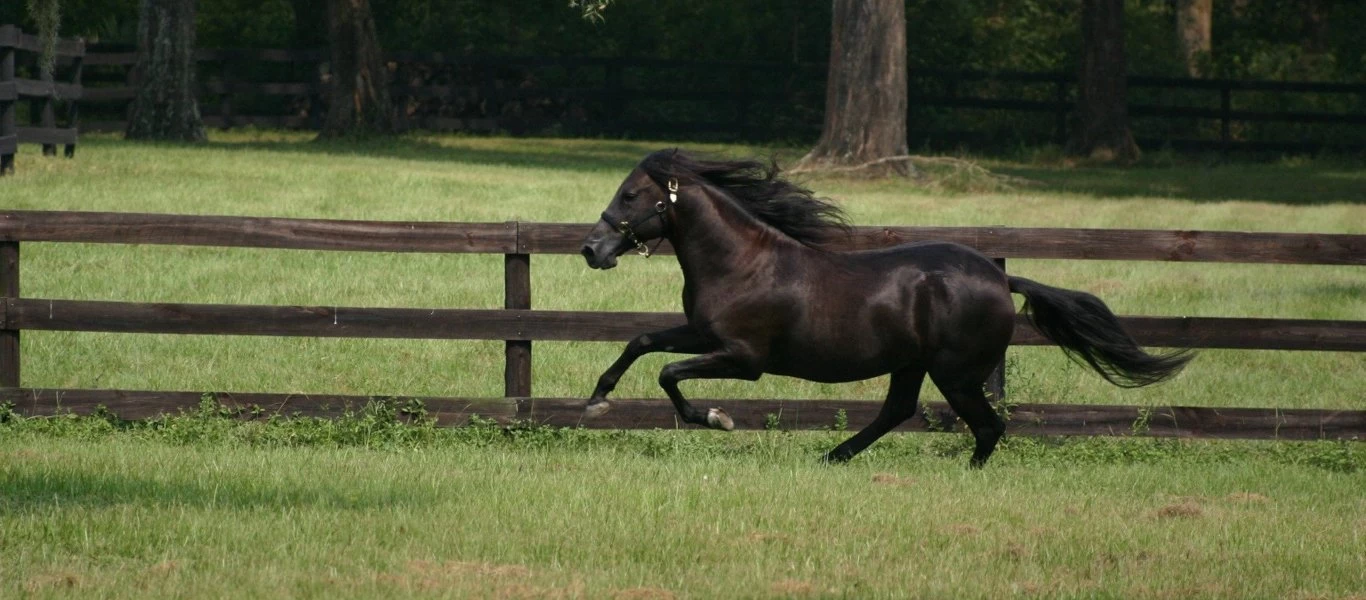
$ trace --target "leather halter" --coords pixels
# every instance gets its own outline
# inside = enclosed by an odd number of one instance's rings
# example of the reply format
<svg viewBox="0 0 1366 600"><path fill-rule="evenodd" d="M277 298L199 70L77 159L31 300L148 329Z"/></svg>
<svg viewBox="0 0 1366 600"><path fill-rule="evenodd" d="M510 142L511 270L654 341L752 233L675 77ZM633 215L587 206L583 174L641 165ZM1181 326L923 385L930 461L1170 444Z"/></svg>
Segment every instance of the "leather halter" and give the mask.
<svg viewBox="0 0 1366 600"><path fill-rule="evenodd" d="M654 207L654 211L632 221L612 222L605 211L601 214L601 220L613 227L635 245L638 254L647 258L651 256L653 251L637 236L634 229L656 218L660 219L666 233L670 228L667 213L668 204L660 200ZM669 200L671 204L677 202L677 192L679 185L676 178L670 178L666 185L669 191ZM655 246L656 249L666 236L661 235Z"/></svg>

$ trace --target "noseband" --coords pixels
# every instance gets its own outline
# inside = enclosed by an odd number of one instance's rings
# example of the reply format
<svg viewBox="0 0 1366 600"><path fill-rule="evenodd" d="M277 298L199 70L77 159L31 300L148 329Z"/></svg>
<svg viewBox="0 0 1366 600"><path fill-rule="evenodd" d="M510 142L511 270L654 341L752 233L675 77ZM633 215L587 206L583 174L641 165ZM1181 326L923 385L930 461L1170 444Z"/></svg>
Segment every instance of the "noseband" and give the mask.
<svg viewBox="0 0 1366 600"><path fill-rule="evenodd" d="M658 201L654 207L654 211L633 221L621 221L615 224L609 219L605 210L601 216L601 220L612 226L634 244L639 255L648 258L654 252L635 234L634 229L656 218L660 219L666 232L670 229L667 214L667 205L662 201ZM671 177L667 183L670 204L677 202L678 180ZM661 235L655 246L656 249L666 236Z"/></svg>

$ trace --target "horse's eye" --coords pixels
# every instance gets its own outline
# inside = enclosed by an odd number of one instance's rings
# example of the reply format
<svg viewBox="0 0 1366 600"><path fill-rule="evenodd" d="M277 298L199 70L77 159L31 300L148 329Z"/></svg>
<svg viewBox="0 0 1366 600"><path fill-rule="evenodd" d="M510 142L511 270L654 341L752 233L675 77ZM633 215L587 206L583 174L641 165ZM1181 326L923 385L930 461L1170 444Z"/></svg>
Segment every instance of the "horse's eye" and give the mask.
<svg viewBox="0 0 1366 600"><path fill-rule="evenodd" d="M622 196L624 200L629 201L633 200L638 196L637 192L623 192Z"/></svg>

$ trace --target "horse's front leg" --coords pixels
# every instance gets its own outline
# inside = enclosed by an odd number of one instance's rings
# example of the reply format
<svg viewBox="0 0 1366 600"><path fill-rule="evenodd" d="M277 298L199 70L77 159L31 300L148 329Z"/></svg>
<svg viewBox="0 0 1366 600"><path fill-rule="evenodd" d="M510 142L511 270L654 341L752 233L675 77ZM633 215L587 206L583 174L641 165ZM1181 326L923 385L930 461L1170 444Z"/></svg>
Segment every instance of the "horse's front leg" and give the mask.
<svg viewBox="0 0 1366 600"><path fill-rule="evenodd" d="M659 383L668 395L681 417L685 422L728 431L735 429L733 421L721 408L713 408L704 413L693 407L683 396L677 387L679 382L690 379L740 379L752 381L759 379L763 372L757 367L757 362L737 353L721 350L689 359L669 364L663 368L659 377Z"/></svg>
<svg viewBox="0 0 1366 600"><path fill-rule="evenodd" d="M715 349L717 345L711 339L696 332L691 326L683 326L641 335L630 341L621 355L600 377L596 387L585 409L585 416L590 417L598 417L607 412L611 406L605 396L614 390L620 378L640 356L654 352L672 352L690 354L701 354Z"/></svg>

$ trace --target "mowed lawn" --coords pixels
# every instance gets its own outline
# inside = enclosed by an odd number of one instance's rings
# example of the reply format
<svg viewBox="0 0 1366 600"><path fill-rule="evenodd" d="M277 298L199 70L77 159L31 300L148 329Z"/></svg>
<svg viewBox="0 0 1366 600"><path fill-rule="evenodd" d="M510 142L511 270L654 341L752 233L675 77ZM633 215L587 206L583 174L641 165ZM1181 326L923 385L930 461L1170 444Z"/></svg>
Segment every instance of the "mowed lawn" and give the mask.
<svg viewBox="0 0 1366 600"><path fill-rule="evenodd" d="M1006 438L986 470L967 470L969 437L958 434L890 435L848 465L831 468L816 461L848 432L583 431L477 426L450 430L400 425L382 411L333 421L239 422L202 413L133 426L107 417L22 419L0 409L0 597L99 597L858 598L1040 597L1187 598L1361 598L1366 592L1366 452L1360 442L1257 442ZM637 159L667 143L413 136L385 143L318 145L295 133L241 132L216 135L208 147L130 144L98 136L84 139L76 160L42 159L25 146L16 176L0 179L0 209L130 211L395 220L592 222ZM1005 191L983 184L808 179L809 186L842 202L857 224L1048 226L1366 233L1366 168L1331 161L1217 165L1160 158L1135 169L1075 168L1040 160L983 164L1039 183ZM25 332L23 340L25 386L475 396L501 394L501 343L81 334ZM502 307L502 260L496 256L416 255L24 243L24 296L100 300L422 307ZM1121 314L1228 316L1366 320L1366 279L1361 268L1076 261L1010 261L1010 271L1048 283L1096 292ZM1008 390L1019 401L1366 409L1366 357L1351 353L1206 351L1176 380L1144 390L1117 390L1047 347L1012 350ZM628 258L612 272L589 271L577 257L533 257L533 306L577 310L677 310L681 279L672 258ZM618 344L536 343L534 392L539 396L582 396L621 349ZM885 381L835 386L766 377L758 383L688 382L683 390L699 397L881 398ZM622 382L621 395L661 397L654 381L663 357L642 360ZM700 145L706 151L792 158L798 150Z"/></svg>
<svg viewBox="0 0 1366 600"><path fill-rule="evenodd" d="M1356 442L1298 444L1104 439L1068 442L1009 439L986 470L967 470L964 435L894 435L846 466L823 466L815 461L841 434L695 431L614 433L534 431L436 432L417 441L374 445L297 444L285 434L244 433L240 424L173 423L158 431L111 432L92 419L58 433L28 424L0 425L0 592L2 597L336 597L621 598L902 598L1099 597L1132 598L1357 598L1366 586L1366 458Z"/></svg>

